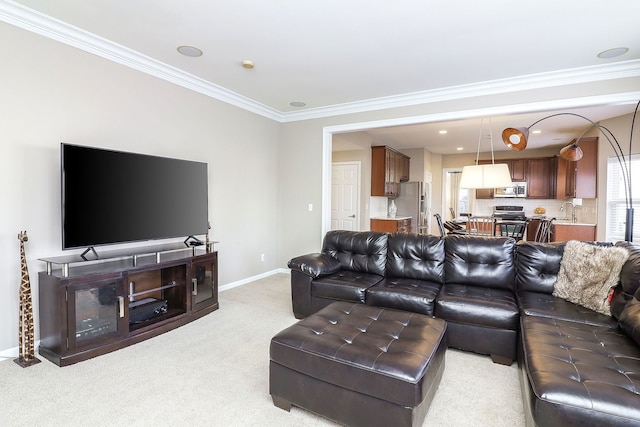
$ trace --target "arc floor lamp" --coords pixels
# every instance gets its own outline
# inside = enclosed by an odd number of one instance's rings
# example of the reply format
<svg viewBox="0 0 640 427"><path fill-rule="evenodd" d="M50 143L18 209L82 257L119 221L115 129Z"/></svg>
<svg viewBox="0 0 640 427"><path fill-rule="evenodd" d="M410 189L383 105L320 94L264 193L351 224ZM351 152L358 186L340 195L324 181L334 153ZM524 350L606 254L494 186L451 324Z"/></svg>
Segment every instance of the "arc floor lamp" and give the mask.
<svg viewBox="0 0 640 427"><path fill-rule="evenodd" d="M631 155L634 125L637 112L640 105L639 100L634 112L631 125L631 132L629 140L628 152L626 156L618 141L611 131L604 126L598 124L586 117L575 113L560 113L549 115L538 120L526 128L507 128L502 133L502 139L505 145L515 151L523 151L526 147L530 128L540 122L554 117L566 115L578 117L587 121L594 127L598 129L608 142L613 149L620 166L624 183L626 212L625 233L625 241L633 242L633 218L634 212L633 203L631 173ZM581 159L583 155L581 148L579 146L579 141L589 129L586 130L574 141L560 150L560 156L570 161L577 161Z"/></svg>

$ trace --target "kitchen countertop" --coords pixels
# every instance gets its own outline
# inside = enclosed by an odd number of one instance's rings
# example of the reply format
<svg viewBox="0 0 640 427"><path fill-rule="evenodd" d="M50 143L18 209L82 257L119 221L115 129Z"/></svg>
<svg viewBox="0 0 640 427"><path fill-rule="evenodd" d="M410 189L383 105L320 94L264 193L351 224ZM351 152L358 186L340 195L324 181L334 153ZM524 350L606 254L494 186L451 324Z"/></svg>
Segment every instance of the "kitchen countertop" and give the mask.
<svg viewBox="0 0 640 427"><path fill-rule="evenodd" d="M395 218L387 217L373 217L369 219L382 220L394 220L392 221L411 219L412 217L410 216L396 216Z"/></svg>
<svg viewBox="0 0 640 427"><path fill-rule="evenodd" d="M596 224L595 223L577 222L572 222L571 219L565 218L555 218L553 222L554 225L566 225L587 226L594 226L595 228ZM529 218L532 219L548 219L548 218L540 216L533 216Z"/></svg>
<svg viewBox="0 0 640 427"><path fill-rule="evenodd" d="M552 223L555 225L564 225L583 226L596 226L596 224L594 223L571 222L571 220L556 220Z"/></svg>

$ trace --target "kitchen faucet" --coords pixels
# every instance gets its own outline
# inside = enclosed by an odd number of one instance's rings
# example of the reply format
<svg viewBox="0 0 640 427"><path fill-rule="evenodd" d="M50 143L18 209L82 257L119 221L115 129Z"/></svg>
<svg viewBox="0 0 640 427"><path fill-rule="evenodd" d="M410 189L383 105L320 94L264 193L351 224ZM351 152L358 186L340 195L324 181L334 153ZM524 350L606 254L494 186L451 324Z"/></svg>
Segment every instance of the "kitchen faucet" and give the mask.
<svg viewBox="0 0 640 427"><path fill-rule="evenodd" d="M565 211L565 205L571 206L571 222L576 224L577 220L575 209L576 208L574 204L572 202L566 201L568 202L563 202L560 208L560 211L563 212ZM568 218L566 214L565 217L567 217Z"/></svg>

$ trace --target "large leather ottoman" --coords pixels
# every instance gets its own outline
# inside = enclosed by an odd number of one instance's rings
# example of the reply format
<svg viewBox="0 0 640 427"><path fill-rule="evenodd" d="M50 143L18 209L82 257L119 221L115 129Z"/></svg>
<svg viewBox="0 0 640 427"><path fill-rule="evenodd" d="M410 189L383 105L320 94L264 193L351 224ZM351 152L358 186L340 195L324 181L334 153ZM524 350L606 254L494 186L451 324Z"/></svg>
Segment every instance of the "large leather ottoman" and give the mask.
<svg viewBox="0 0 640 427"><path fill-rule="evenodd" d="M425 315L346 302L335 302L282 331L272 338L270 349L270 393L276 406L289 411L293 404L348 426L421 426L444 371L446 343L446 322Z"/></svg>

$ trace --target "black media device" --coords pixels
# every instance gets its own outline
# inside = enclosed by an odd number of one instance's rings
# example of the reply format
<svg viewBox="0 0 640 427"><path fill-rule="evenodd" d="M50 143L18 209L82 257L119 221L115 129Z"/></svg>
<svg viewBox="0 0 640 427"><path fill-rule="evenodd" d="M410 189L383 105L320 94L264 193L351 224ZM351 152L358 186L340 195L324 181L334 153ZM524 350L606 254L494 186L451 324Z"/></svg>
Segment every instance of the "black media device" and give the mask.
<svg viewBox="0 0 640 427"><path fill-rule="evenodd" d="M61 169L62 249L68 249L129 242L201 235L208 233L208 176L207 163L88 147L61 143Z"/></svg>
<svg viewBox="0 0 640 427"><path fill-rule="evenodd" d="M129 319L130 323L140 323L168 312L168 305L166 300L158 300L154 298L146 298L142 300L133 302L129 304Z"/></svg>

